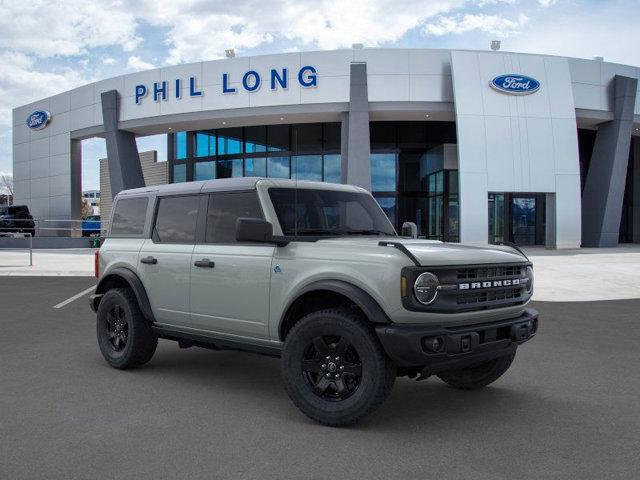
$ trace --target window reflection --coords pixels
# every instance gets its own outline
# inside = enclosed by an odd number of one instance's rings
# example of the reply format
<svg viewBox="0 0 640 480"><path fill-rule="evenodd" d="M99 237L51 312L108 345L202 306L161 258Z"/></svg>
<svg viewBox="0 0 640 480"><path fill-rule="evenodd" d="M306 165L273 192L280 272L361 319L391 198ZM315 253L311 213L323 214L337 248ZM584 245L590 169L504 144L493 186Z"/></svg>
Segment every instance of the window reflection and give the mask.
<svg viewBox="0 0 640 480"><path fill-rule="evenodd" d="M176 183L185 182L187 177L186 174L186 164L176 164L173 168L173 182Z"/></svg>
<svg viewBox="0 0 640 480"><path fill-rule="evenodd" d="M194 180L196 181L214 179L216 178L216 162L212 161L207 162L198 162L194 164Z"/></svg>
<svg viewBox="0 0 640 480"><path fill-rule="evenodd" d="M341 183L341 155L337 154L331 155L324 155L324 181L332 183Z"/></svg>
<svg viewBox="0 0 640 480"><path fill-rule="evenodd" d="M215 132L211 131L206 131L202 132L197 132L195 138L195 157L201 157L214 156L216 153L216 143Z"/></svg>
<svg viewBox="0 0 640 480"><path fill-rule="evenodd" d="M289 157L269 157L267 160L267 176L273 178L290 178L290 161Z"/></svg>
<svg viewBox="0 0 640 480"><path fill-rule="evenodd" d="M267 126L253 126L251 127L245 127L245 153L255 153L266 152L267 148Z"/></svg>
<svg viewBox="0 0 640 480"><path fill-rule="evenodd" d="M341 123L325 123L264 125L172 133L174 150L170 159L174 181L186 181L245 176L257 177L264 176L275 178L292 178L339 183L341 166L340 145ZM292 143L292 134L296 140ZM187 160L184 163L175 160Z"/></svg>
<svg viewBox="0 0 640 480"><path fill-rule="evenodd" d="M187 159L187 132L176 132L175 136L174 147L174 158L177 160Z"/></svg>
<svg viewBox="0 0 640 480"><path fill-rule="evenodd" d="M322 155L304 155L302 156L291 156L292 172L292 178L296 178L299 180L303 180L322 181Z"/></svg>
<svg viewBox="0 0 640 480"><path fill-rule="evenodd" d="M396 173L397 155L394 153L377 153L371 155L371 168L372 190L374 192L392 192L396 191Z"/></svg>
<svg viewBox="0 0 640 480"><path fill-rule="evenodd" d="M243 177L243 163L242 159L235 159L233 160L221 160L217 161L216 178L222 178Z"/></svg>
<svg viewBox="0 0 640 480"><path fill-rule="evenodd" d="M225 155L238 154L242 153L242 128L229 128L218 130L218 155Z"/></svg>
<svg viewBox="0 0 640 480"><path fill-rule="evenodd" d="M263 158L249 158L245 159L245 176L250 177L267 177L266 168L266 158L262 157Z"/></svg>

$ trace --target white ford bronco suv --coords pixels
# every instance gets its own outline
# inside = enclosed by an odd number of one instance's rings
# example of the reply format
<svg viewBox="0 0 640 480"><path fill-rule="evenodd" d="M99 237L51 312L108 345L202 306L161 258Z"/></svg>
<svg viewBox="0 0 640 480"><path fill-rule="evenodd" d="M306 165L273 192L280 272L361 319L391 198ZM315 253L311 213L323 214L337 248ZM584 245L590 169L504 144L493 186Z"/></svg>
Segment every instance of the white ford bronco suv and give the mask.
<svg viewBox="0 0 640 480"><path fill-rule="evenodd" d="M486 386L503 375L513 361L518 346L536 334L538 313L527 306L533 291L532 265L520 251L509 246L475 247L398 236L382 209L368 191L354 186L278 179L237 178L167 185L122 191L115 199L108 235L96 256L97 287L89 302L97 315L97 340L103 356L111 366L122 369L143 365L153 357L159 339L176 340L181 347L242 350L280 357L285 387L294 404L309 417L321 423L335 426L353 423L374 410L387 398L398 375L422 380L434 374L455 388L472 389Z"/></svg>

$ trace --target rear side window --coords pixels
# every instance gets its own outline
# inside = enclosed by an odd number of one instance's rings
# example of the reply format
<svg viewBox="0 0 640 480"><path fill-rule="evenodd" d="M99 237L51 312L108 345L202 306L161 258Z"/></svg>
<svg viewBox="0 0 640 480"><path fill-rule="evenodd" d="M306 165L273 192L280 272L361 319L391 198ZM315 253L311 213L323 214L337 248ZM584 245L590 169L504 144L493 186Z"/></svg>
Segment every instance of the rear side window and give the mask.
<svg viewBox="0 0 640 480"><path fill-rule="evenodd" d="M256 192L223 193L210 195L209 199L206 230L206 243L236 243L236 221L238 217L255 218L263 218L262 212Z"/></svg>
<svg viewBox="0 0 640 480"><path fill-rule="evenodd" d="M158 207L155 226L153 233L153 240L158 243L195 243L196 229L198 210L200 199L200 195L191 195L189 196L165 197L159 199Z"/></svg>
<svg viewBox="0 0 640 480"><path fill-rule="evenodd" d="M128 198L117 200L113 215L111 229L111 236L138 236L143 234L144 227L148 202L148 197L140 197L136 198Z"/></svg>

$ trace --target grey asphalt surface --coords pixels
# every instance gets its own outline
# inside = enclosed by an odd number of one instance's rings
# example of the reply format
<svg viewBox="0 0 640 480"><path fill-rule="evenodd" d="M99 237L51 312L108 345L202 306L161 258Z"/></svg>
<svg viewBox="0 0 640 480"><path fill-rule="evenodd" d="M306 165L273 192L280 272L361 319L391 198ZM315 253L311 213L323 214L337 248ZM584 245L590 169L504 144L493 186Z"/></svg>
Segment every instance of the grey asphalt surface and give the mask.
<svg viewBox="0 0 640 480"><path fill-rule="evenodd" d="M162 479L167 478L294 479L449 479L632 479L640 476L640 300L582 303L536 303L541 315L539 335L520 349L511 370L491 387L475 392L456 391L433 378L423 382L399 379L389 400L373 415L353 428L335 429L317 425L297 411L282 388L278 359L237 352L218 352L195 348L180 350L174 342L161 341L155 357L144 369L118 372L105 364L96 345L94 318L85 297L57 310L52 306L92 285L92 278L0 277L0 479Z"/></svg>

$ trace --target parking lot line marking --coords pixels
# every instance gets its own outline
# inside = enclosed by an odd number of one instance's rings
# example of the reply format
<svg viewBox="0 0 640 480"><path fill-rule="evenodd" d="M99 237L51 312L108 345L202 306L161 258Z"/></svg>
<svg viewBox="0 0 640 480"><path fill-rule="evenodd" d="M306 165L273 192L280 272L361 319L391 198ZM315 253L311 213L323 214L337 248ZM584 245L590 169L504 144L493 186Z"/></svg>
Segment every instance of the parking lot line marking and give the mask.
<svg viewBox="0 0 640 480"><path fill-rule="evenodd" d="M52 307L55 309L59 309L84 296L93 291L96 287L96 285L93 286L65 300L61 302L54 306Z"/></svg>

